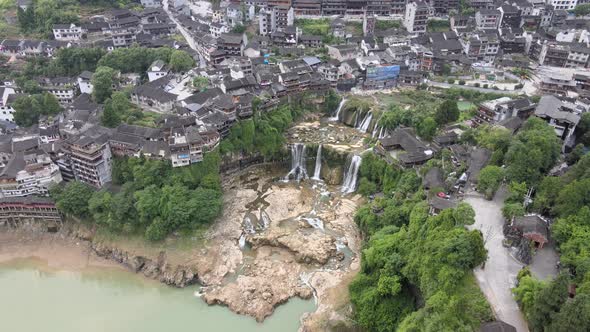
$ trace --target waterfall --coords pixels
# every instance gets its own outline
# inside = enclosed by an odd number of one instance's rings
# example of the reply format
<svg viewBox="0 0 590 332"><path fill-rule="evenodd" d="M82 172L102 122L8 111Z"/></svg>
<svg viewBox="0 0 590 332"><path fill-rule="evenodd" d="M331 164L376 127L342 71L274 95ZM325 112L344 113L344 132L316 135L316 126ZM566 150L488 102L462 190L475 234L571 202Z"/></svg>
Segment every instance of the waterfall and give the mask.
<svg viewBox="0 0 590 332"><path fill-rule="evenodd" d="M315 304L317 305L318 299L317 294L317 290L313 287L311 283L311 279L313 275L313 272L308 273L302 272L300 276L301 283L311 288L312 290L313 295Z"/></svg>
<svg viewBox="0 0 590 332"><path fill-rule="evenodd" d="M317 152L315 165L314 174L312 178L312 179L316 180L320 180L321 164L321 156L322 146L321 143L318 147L318 151Z"/></svg>
<svg viewBox="0 0 590 332"><path fill-rule="evenodd" d="M341 191L346 194L347 193L351 193L355 191L357 182L358 172L361 164L362 158L358 155L354 155L352 158L344 178Z"/></svg>
<svg viewBox="0 0 590 332"><path fill-rule="evenodd" d="M368 112L365 116L360 125L355 128L359 130L363 133L366 133L372 120L373 115L372 112Z"/></svg>
<svg viewBox="0 0 590 332"><path fill-rule="evenodd" d="M372 132L372 138L376 138L375 137L379 132L380 129L376 124Z"/></svg>
<svg viewBox="0 0 590 332"><path fill-rule="evenodd" d="M340 102L336 110L336 112L334 116L328 119L331 121L338 121L340 116L340 113L343 107L347 100L344 97Z"/></svg>
<svg viewBox="0 0 590 332"><path fill-rule="evenodd" d="M303 217L302 219L308 223L311 226L316 229L324 230L324 225L323 221L319 218L311 217Z"/></svg>
<svg viewBox="0 0 590 332"><path fill-rule="evenodd" d="M299 181L307 177L307 172L305 162L305 145L301 143L296 143L291 146L291 156L292 160L291 165L291 169L287 175L284 180L288 181L292 176Z"/></svg>
<svg viewBox="0 0 590 332"><path fill-rule="evenodd" d="M240 237L238 242L239 246L240 249L244 249L246 245L246 238L244 233L242 233Z"/></svg>
<svg viewBox="0 0 590 332"><path fill-rule="evenodd" d="M270 218L267 213L263 210L260 210L260 214L259 223L260 226L263 230L268 228L270 225Z"/></svg>

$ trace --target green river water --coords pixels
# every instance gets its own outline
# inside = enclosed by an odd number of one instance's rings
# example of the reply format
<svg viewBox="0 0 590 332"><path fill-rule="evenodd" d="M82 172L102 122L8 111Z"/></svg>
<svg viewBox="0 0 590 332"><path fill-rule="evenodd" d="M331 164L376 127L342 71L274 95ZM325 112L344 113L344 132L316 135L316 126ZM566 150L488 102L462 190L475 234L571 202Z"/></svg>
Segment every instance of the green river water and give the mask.
<svg viewBox="0 0 590 332"><path fill-rule="evenodd" d="M220 306L209 306L193 294L198 286L182 289L174 289L125 271L110 268L87 270L80 272L52 271L38 261L24 260L0 266L0 331L21 332L102 332L201 331L205 332L230 331L248 332L253 331L297 331L300 325L299 319L303 313L314 310L314 302L292 299L276 309L272 316L263 323L258 323L252 318L235 314Z"/></svg>

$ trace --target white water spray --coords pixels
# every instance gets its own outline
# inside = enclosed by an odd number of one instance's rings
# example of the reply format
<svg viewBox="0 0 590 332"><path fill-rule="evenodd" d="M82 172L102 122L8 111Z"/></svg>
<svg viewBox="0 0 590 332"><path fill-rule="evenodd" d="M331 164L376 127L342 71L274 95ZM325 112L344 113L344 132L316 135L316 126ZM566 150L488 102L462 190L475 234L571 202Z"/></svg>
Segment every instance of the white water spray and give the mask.
<svg viewBox="0 0 590 332"><path fill-rule="evenodd" d="M357 129L363 133L366 133L369 127L372 120L373 115L372 112L368 112L360 124L356 129Z"/></svg>
<svg viewBox="0 0 590 332"><path fill-rule="evenodd" d="M351 193L355 191L357 182L358 174L362 160L361 156L355 154L352 158L344 178L341 191L346 194L347 193Z"/></svg>
<svg viewBox="0 0 590 332"><path fill-rule="evenodd" d="M339 121L339 119L340 113L343 107L347 100L344 97L340 102L337 108L334 116L328 119L331 121Z"/></svg>
<svg viewBox="0 0 590 332"><path fill-rule="evenodd" d="M318 151L317 152L315 165L314 174L312 178L314 180L320 180L321 164L321 157L322 147L321 143L318 147Z"/></svg>
<svg viewBox="0 0 590 332"><path fill-rule="evenodd" d="M291 165L291 169L286 176L284 180L288 181L292 177L299 181L307 177L307 172L305 162L305 151L306 149L304 144L300 143L296 143L291 146L291 159L292 157Z"/></svg>

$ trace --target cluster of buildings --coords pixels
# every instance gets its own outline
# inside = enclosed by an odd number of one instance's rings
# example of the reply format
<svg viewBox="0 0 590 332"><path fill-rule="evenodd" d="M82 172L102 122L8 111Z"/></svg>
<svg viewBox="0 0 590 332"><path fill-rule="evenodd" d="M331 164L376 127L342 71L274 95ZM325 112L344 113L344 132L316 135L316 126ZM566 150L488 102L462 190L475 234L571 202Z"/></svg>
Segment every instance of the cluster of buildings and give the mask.
<svg viewBox="0 0 590 332"><path fill-rule="evenodd" d="M536 71L541 77L538 89L558 95L544 96L537 105L526 98L503 98L481 104L472 124L476 126L486 123L503 126L515 132L526 117L534 114L550 123L566 144L573 142L581 113L588 110L587 94L590 78L582 69L588 65L588 26L586 21L563 15L562 1L550 4L531 1L467 1L473 10L471 15L452 14L449 19L450 30L442 32L429 32L429 21L442 19L458 6L458 0L421 1L251 0L218 4L205 13L193 11L193 5L185 0L142 0L143 11L113 10L78 24L53 26L54 41L5 40L0 43L0 53L11 57L34 56L52 57L59 47L104 47L107 51L136 44L145 47L169 46L187 50L200 65L183 75L172 74L165 61L154 61L144 73L119 74L113 89L129 88L131 102L143 110L160 113L162 117L156 128L122 125L113 129L99 125L103 107L92 101L92 72L83 72L76 77L38 78L40 89L55 96L66 111L54 118L42 118L39 125L28 128L15 128L12 105L23 91L15 82L4 82L0 87L0 126L5 132L1 140L0 196L19 197L45 193L51 184L75 179L99 188L111 182L111 166L114 156L143 156L169 160L175 168L200 162L205 152L214 148L237 120L252 117L254 100L258 111L270 110L288 98L306 93L321 95L331 89L348 91L354 88L375 90L424 84L430 74L487 75L487 70L506 71L515 68L560 67L560 71ZM436 151L457 137L446 132L431 145L422 142L406 127L381 140L383 152L404 151L394 156L406 167L426 162ZM305 34L294 18L336 14L341 16L330 21L328 36ZM379 17L393 15L399 18L400 28L376 29ZM346 17L362 19L363 35L351 34ZM206 89L191 89L189 84L194 76L206 81ZM234 31L242 24L258 28L257 34ZM181 32L189 44L175 41L169 37ZM562 77L573 67L571 77Z"/></svg>

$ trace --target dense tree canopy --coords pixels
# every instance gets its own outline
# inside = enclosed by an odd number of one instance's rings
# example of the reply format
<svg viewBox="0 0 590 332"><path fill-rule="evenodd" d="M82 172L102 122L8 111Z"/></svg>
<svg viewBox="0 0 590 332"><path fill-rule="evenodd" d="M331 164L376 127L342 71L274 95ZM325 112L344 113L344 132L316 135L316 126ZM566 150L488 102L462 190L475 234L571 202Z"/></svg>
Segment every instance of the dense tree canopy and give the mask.
<svg viewBox="0 0 590 332"><path fill-rule="evenodd" d="M219 171L220 158L217 151L207 152L202 162L178 169L172 168L169 161L157 160L150 160L143 158L115 158L113 166L113 183L121 186L119 191L113 192L105 189L97 191L79 182L71 182L64 187L52 188L52 196L56 199L59 209L65 213L89 220L112 231L126 233L143 232L146 238L153 241L161 240L173 231L180 230L190 230L210 222L215 219L221 210L222 204Z"/></svg>
<svg viewBox="0 0 590 332"><path fill-rule="evenodd" d="M189 70L193 67L195 62L193 58L186 52L181 50L174 50L171 54L169 62L170 67L173 72L185 72Z"/></svg>
<svg viewBox="0 0 590 332"><path fill-rule="evenodd" d="M102 66L98 67L93 75L91 80L93 87L93 99L98 103L102 103L109 98L110 98L113 91L113 87L114 80L116 76L116 71L109 67Z"/></svg>
<svg viewBox="0 0 590 332"><path fill-rule="evenodd" d="M43 94L38 94L30 96L21 96L16 99L12 106L15 109L14 118L15 123L20 126L27 127L38 123L40 116L45 115L50 116L55 115L63 111L57 99L51 94L45 93Z"/></svg>

